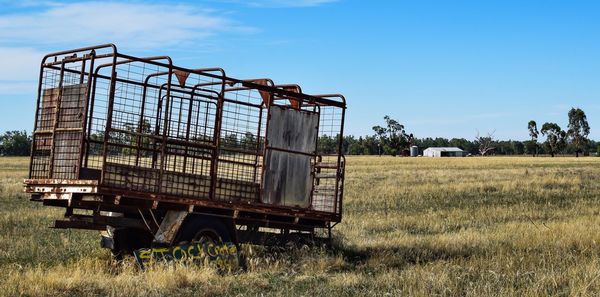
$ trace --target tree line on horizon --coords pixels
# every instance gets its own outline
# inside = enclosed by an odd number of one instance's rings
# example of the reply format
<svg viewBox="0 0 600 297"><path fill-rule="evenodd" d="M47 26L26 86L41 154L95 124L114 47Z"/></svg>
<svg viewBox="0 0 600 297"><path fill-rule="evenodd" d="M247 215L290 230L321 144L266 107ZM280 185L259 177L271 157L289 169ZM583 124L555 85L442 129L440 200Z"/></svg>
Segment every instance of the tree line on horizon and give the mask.
<svg viewBox="0 0 600 297"><path fill-rule="evenodd" d="M527 128L531 139L526 141L510 140L496 140L492 132L482 137L478 132L473 140L462 138L417 138L407 132L402 124L388 116L383 117L386 125L382 127L378 125L373 127L374 135L356 138L352 136L346 136L343 141L344 153L352 155L408 155L410 146L414 145L419 148L419 152L428 147L457 147L473 155L519 155L530 154L534 156L542 154L547 154L553 157L557 154L573 154L577 157L581 154L588 155L595 150L600 157L600 147L598 142L589 139L590 128L584 111L579 108L572 108L568 113L568 125L565 131L558 124L546 121L538 131L537 124L534 120L529 121ZM545 142L539 142L540 136L546 136Z"/></svg>
<svg viewBox="0 0 600 297"><path fill-rule="evenodd" d="M417 146L420 152L429 147L457 147L473 155L524 155L528 154L534 156L545 154L553 156L560 154L588 155L592 152L596 152L600 157L600 143L589 139L590 128L584 111L578 108L572 108L568 113L568 122L567 129L563 130L557 123L545 122L539 130L535 120L528 121L527 130L531 139L526 141L512 140L495 140L493 132L483 136L478 133L473 139L433 137L419 138L407 132L404 125L388 116L384 117L384 126L377 125L372 127L374 134L356 137L352 135L344 136L342 143L343 153L349 155L379 155L404 156L409 155L410 146ZM26 131L8 131L0 136L0 156L29 156L32 140ZM321 136L318 141L318 152L327 154L337 152L339 135L337 137ZM222 141L232 146L238 146L252 139L252 143L259 141L252 135L245 135L238 139L236 135L227 135ZM540 136L546 137L545 141L540 142Z"/></svg>

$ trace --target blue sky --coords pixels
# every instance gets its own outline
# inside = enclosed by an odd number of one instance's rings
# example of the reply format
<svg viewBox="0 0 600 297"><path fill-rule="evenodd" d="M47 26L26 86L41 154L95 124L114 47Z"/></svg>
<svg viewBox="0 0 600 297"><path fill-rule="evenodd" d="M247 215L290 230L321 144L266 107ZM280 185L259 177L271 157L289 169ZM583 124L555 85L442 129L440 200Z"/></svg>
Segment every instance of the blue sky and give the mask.
<svg viewBox="0 0 600 297"><path fill-rule="evenodd" d="M472 140L478 131L484 134L495 130L495 137L503 139L528 139L526 127L528 120L556 122L565 129L569 107L581 107L587 114L594 140L600 136L600 1L493 1L433 0L409 1L308 0L249 0L97 2L57 1L0 1L0 131L32 128L39 60L47 52L109 42L115 42L122 52L142 56L169 54L177 64L191 68L218 66L225 68L229 76L241 78L271 77L276 83L299 83L306 93L343 93L348 99L347 133L357 135L372 134L371 126L382 123L385 114L398 120L418 137L463 137Z"/></svg>

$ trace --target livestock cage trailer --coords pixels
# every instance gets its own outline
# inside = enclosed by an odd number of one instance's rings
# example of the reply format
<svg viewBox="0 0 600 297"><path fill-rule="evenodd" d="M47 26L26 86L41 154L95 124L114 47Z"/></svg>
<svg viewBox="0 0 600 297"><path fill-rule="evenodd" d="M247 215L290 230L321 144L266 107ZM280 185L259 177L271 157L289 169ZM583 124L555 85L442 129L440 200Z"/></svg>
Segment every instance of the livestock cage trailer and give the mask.
<svg viewBox="0 0 600 297"><path fill-rule="evenodd" d="M344 181L345 158L342 152L343 127L346 102L340 94L306 95L297 84L277 85L267 78L241 80L228 77L222 68L189 69L173 65L170 56L139 57L119 53L115 45L108 44L47 54L41 62L29 176L25 181L25 191L44 205L65 208L64 218L54 221L54 228L101 230L103 246L112 249L114 253L126 253L155 244L172 244L197 240L265 244L272 240L290 238L331 238L331 229L341 221Z"/></svg>

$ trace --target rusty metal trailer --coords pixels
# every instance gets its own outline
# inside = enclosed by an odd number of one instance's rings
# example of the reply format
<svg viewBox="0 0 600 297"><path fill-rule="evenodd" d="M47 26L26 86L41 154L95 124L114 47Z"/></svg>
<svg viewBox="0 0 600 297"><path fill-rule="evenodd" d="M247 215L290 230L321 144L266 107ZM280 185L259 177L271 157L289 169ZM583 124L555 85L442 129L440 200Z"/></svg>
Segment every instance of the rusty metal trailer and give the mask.
<svg viewBox="0 0 600 297"><path fill-rule="evenodd" d="M271 238L297 236L313 238L320 234L330 238L333 226L341 221L345 160L342 150L343 129L346 104L343 96L338 94L306 95L298 85L275 85L271 79L237 79L228 77L221 68L188 69L174 65L168 56L136 57L119 53L115 45L108 44L48 54L41 62L29 178L25 182L25 191L45 205L65 208L64 218L55 221L54 227L103 230L104 245L119 253L158 243L165 244L202 239L241 242L266 243Z"/></svg>

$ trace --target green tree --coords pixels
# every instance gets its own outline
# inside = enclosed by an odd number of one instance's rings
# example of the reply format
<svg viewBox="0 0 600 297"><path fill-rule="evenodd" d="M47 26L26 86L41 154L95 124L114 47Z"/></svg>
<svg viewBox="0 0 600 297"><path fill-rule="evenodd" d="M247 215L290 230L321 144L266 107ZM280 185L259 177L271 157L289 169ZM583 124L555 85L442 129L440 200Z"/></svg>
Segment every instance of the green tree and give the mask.
<svg viewBox="0 0 600 297"><path fill-rule="evenodd" d="M569 111L568 116L569 120L567 133L575 150L576 156L577 158L584 147L588 140L587 138L590 132L590 128L584 111L579 108L573 108Z"/></svg>
<svg viewBox="0 0 600 297"><path fill-rule="evenodd" d="M375 132L380 142L379 152L381 155L381 147L383 147L383 151L387 154L395 156L401 153L403 149L407 148L409 144L409 137L406 132L404 126L397 121L386 115L384 119L386 123L386 128L377 125L372 128Z"/></svg>
<svg viewBox="0 0 600 297"><path fill-rule="evenodd" d="M553 158L558 148L562 130L558 124L554 123L548 123L548 122L543 124L541 131L540 129L541 134L547 137L545 144Z"/></svg>
<svg viewBox="0 0 600 297"><path fill-rule="evenodd" d="M27 131L6 131L0 138L0 155L13 156L26 156L30 154L30 152L32 141L31 137L27 135Z"/></svg>
<svg viewBox="0 0 600 297"><path fill-rule="evenodd" d="M568 147L568 135L567 131L561 130L563 131L560 131L559 137L557 145L557 151L561 153L562 154L564 154Z"/></svg>
<svg viewBox="0 0 600 297"><path fill-rule="evenodd" d="M537 142L539 134L537 127L537 123L533 120L530 120L528 124L528 128L529 134L531 138L532 143L535 144L535 150L532 151L532 156L533 154L534 158L537 153Z"/></svg>
<svg viewBox="0 0 600 297"><path fill-rule="evenodd" d="M523 155L525 150L525 145L520 141L514 141L512 142L512 146L514 153L514 154L519 155Z"/></svg>
<svg viewBox="0 0 600 297"><path fill-rule="evenodd" d="M377 140L377 153L380 157L381 156L383 152L382 150L383 144L386 138L386 129L378 125L377 125L372 128L375 132L375 136Z"/></svg>
<svg viewBox="0 0 600 297"><path fill-rule="evenodd" d="M328 135L323 135L318 138L318 145L317 149L319 153L324 154L333 154L337 151L338 147L338 143L336 139ZM339 136L335 138L339 139Z"/></svg>

